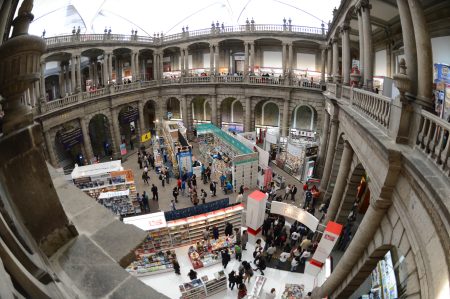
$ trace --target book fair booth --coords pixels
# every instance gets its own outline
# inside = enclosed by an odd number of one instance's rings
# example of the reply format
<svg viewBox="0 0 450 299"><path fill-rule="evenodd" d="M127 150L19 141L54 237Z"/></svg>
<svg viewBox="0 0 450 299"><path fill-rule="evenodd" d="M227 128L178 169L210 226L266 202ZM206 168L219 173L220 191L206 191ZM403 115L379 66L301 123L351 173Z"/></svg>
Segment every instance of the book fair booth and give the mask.
<svg viewBox="0 0 450 299"><path fill-rule="evenodd" d="M76 165L71 174L72 181L77 187L96 200L117 215L123 217L129 215L134 215L141 212L140 206L136 197L136 189L133 174L131 170L124 170L119 159L113 161L83 166Z"/></svg>
<svg viewBox="0 0 450 299"><path fill-rule="evenodd" d="M221 129L211 124L197 124L197 131L198 141L202 160L207 164L212 164L212 180L219 182L227 181L231 183L235 193L241 185L248 188L257 187L258 171L258 153L251 150L241 142Z"/></svg>
<svg viewBox="0 0 450 299"><path fill-rule="evenodd" d="M236 241L235 236L229 237L221 236L216 240L204 241L203 234L208 227L212 236L212 229L215 225L220 232L224 231L227 221L235 227L242 227L242 215L244 208L242 204L230 206L228 198L198 206L167 212L160 212L137 216L124 218L123 223L134 225L148 232L145 240L135 252L137 260L127 267L127 271L136 276L148 275L166 272L172 269L172 260L176 258L173 251L175 247L190 245L188 252L188 257L194 269L206 267L220 262L220 250L226 248L231 250Z"/></svg>

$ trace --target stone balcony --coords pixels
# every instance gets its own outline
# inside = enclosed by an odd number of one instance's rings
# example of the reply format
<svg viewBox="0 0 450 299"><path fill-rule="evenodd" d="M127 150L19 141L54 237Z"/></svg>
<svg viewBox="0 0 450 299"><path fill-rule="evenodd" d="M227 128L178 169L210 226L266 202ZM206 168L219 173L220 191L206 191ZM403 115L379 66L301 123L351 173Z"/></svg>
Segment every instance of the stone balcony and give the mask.
<svg viewBox="0 0 450 299"><path fill-rule="evenodd" d="M77 34L57 36L46 38L47 49L50 51L60 48L66 48L81 45L96 45L100 44L105 45L119 45L132 45L158 47L170 45L182 42L187 42L199 40L208 40L212 38L222 38L268 35L274 34L278 37L294 37L321 41L325 41L327 30L322 28L292 25L266 24L249 24L245 25L217 27L197 30L193 31L185 31L180 33L164 36L156 36L152 37L148 36L128 35L106 33L104 34Z"/></svg>

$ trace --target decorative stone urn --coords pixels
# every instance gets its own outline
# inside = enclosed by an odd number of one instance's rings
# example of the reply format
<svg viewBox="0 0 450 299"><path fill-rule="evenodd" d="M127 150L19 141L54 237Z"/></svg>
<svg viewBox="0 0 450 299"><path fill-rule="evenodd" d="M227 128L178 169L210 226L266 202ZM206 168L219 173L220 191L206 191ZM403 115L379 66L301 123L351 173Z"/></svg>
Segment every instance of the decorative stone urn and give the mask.
<svg viewBox="0 0 450 299"><path fill-rule="evenodd" d="M404 59L402 58L399 64L399 66L400 72L394 75L393 77L395 86L399 91L401 96L400 97L400 101L401 99L402 103L407 103L408 101L407 96L406 98L405 93L409 91L411 87L411 82L406 74L406 68L407 70L406 64Z"/></svg>
<svg viewBox="0 0 450 299"><path fill-rule="evenodd" d="M4 109L5 113L3 131L5 135L13 131L32 123L32 117L31 108L21 103L20 99L24 92L36 81L40 79L40 57L45 52L46 46L45 41L41 38L37 36L28 35L28 28L30 23L34 17L31 13L32 5L32 1L25 0L19 10L18 16L13 21L14 28L12 38L8 40L0 46L0 93L5 99Z"/></svg>

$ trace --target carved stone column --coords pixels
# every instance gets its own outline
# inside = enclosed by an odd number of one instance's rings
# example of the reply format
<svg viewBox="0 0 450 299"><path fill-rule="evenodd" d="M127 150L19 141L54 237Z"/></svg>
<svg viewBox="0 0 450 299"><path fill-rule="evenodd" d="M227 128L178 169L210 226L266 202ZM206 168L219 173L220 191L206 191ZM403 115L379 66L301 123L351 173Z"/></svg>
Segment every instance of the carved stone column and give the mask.
<svg viewBox="0 0 450 299"><path fill-rule="evenodd" d="M248 42L244 41L244 51L245 55L244 59L244 71L243 75L246 81L247 79L248 81L248 77L249 61L249 51Z"/></svg>
<svg viewBox="0 0 450 299"><path fill-rule="evenodd" d="M336 119L332 118L331 120L331 124L330 135L325 164L321 181L319 190L320 189L322 193L326 190L328 185L335 153L338 134L339 125L339 121Z"/></svg>
<svg viewBox="0 0 450 299"><path fill-rule="evenodd" d="M351 66L350 55L350 43L349 32L350 28L349 24L343 24L341 31L342 39L342 68L343 84L349 86L350 84L350 70Z"/></svg>
<svg viewBox="0 0 450 299"><path fill-rule="evenodd" d="M41 101L46 101L46 97L45 80L45 68L46 64L45 61L40 61L40 97Z"/></svg>
<svg viewBox="0 0 450 299"><path fill-rule="evenodd" d="M120 146L122 142L121 139L120 126L118 118L119 116L119 107L115 108L112 108L111 114L112 116L112 125L111 130L112 128L111 136L113 136L113 157L117 158L121 157L120 150Z"/></svg>
<svg viewBox="0 0 450 299"><path fill-rule="evenodd" d="M210 76L213 76L214 74L214 45L212 44L209 45L210 59Z"/></svg>
<svg viewBox="0 0 450 299"><path fill-rule="evenodd" d="M215 47L214 61L215 67L214 66L215 72L215 74L219 74L220 70L220 51L219 44L216 44Z"/></svg>
<svg viewBox="0 0 450 299"><path fill-rule="evenodd" d="M71 93L75 93L76 87L76 60L74 56L72 55L70 64L70 68L71 86Z"/></svg>
<svg viewBox="0 0 450 299"><path fill-rule="evenodd" d="M246 132L250 132L252 129L251 105L251 97L247 97L246 99L245 97L245 114L244 131Z"/></svg>
<svg viewBox="0 0 450 299"><path fill-rule="evenodd" d="M326 225L329 221L334 221L338 210L341 203L344 192L347 184L347 180L349 173L353 156L353 150L347 140L344 143L344 148L342 156L340 163L337 177L334 189L332 195L330 203L326 216L324 224Z"/></svg>
<svg viewBox="0 0 450 299"><path fill-rule="evenodd" d="M89 131L86 124L87 120L84 118L80 118L79 121L83 136L83 143L87 159L89 163L93 159L94 155L93 152L90 138Z"/></svg>
<svg viewBox="0 0 450 299"><path fill-rule="evenodd" d="M335 83L339 83L341 78L340 79L339 68L339 50L338 41L337 39L333 39L332 41L333 53L333 82Z"/></svg>
<svg viewBox="0 0 450 299"><path fill-rule="evenodd" d="M358 31L359 37L358 35L359 43L359 64L360 64L359 68L361 77L360 82L361 87L365 81L365 77L364 54L364 37L363 28L362 11L359 6L357 6L358 26Z"/></svg>
<svg viewBox="0 0 450 299"><path fill-rule="evenodd" d="M364 69L365 67L364 74L364 87L369 90L372 90L373 86L373 57L372 34L372 29L370 19L370 12L371 6L368 0L361 0L359 4L361 8L363 33L364 37Z"/></svg>
<svg viewBox="0 0 450 299"><path fill-rule="evenodd" d="M220 127L219 123L218 125L217 112L217 95L215 94L210 96L211 110L211 123L218 127Z"/></svg>
<svg viewBox="0 0 450 299"><path fill-rule="evenodd" d="M327 81L330 82L331 82L332 78L332 62L333 58L332 53L332 49L331 45L328 45L327 48L327 74L328 76Z"/></svg>
<svg viewBox="0 0 450 299"><path fill-rule="evenodd" d="M320 145L318 159L318 163L323 166L325 155L325 151L327 147L328 139L328 135L330 127L330 119L331 119L330 115L326 110L324 113L325 118L324 119L324 123L322 131L322 135L320 139Z"/></svg>
<svg viewBox="0 0 450 299"><path fill-rule="evenodd" d="M326 50L327 49L323 48L321 50L321 83L323 84L325 81L325 77L326 59Z"/></svg>
<svg viewBox="0 0 450 299"><path fill-rule="evenodd" d="M281 136L284 137L288 136L289 118L290 120L289 113L289 99L285 99L284 101L283 110L283 115L281 131Z"/></svg>
<svg viewBox="0 0 450 299"><path fill-rule="evenodd" d="M139 121L139 125L141 132L141 134L145 134L148 130L145 125L144 114L144 103L141 101L138 102ZM139 141L141 140L141 136L139 136Z"/></svg>
<svg viewBox="0 0 450 299"><path fill-rule="evenodd" d="M286 63L287 59L286 48L287 44L286 43L282 43L282 70L283 76L284 78L287 72L287 68Z"/></svg>
<svg viewBox="0 0 450 299"><path fill-rule="evenodd" d="M255 44L252 40L250 43L249 41L249 66L251 74L254 74L254 70L255 56Z"/></svg>

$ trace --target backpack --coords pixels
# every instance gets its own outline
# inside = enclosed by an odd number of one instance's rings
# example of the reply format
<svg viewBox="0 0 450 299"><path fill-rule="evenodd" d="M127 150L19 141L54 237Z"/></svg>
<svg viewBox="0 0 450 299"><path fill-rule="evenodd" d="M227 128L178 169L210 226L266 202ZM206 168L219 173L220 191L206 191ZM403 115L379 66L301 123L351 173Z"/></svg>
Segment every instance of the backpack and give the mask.
<svg viewBox="0 0 450 299"><path fill-rule="evenodd" d="M159 180L162 180L163 178L162 174L159 175Z"/></svg>

